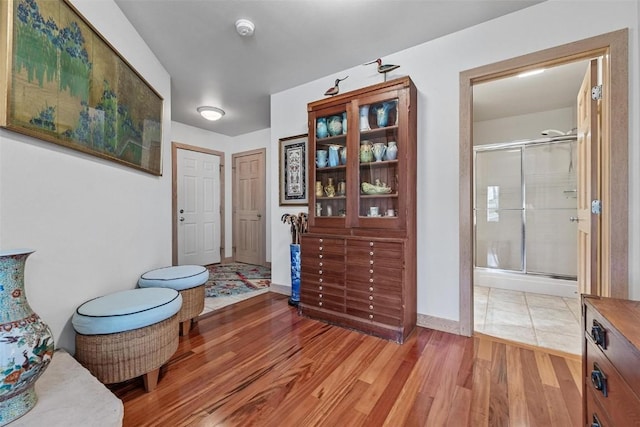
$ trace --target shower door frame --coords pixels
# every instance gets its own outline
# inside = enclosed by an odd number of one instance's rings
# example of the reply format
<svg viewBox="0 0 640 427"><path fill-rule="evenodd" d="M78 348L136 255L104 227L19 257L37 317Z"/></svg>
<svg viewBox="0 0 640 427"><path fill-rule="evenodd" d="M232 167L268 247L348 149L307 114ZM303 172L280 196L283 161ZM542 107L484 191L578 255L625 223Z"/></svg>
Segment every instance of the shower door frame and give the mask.
<svg viewBox="0 0 640 427"><path fill-rule="evenodd" d="M603 91L602 110L602 163L599 167L599 181L602 191L600 196L607 211L602 217L598 227L600 247L594 249L600 251L597 278L606 290L607 296L624 299L628 298L629 291L628 248L629 241L628 228L628 157L629 119L628 114L629 92L628 59L629 29L619 30L580 40L461 72L459 78L459 136L459 169L460 181L459 206L459 334L465 336L473 335L473 202L472 198L473 172L472 158L473 152L473 88L474 84L514 75L537 68L553 66L608 54L607 70L609 90Z"/></svg>
<svg viewBox="0 0 640 427"><path fill-rule="evenodd" d="M477 268L498 272L503 271L516 274L531 275L556 279L569 280L577 280L577 276L529 271L527 265L527 233L526 229L527 225L527 208L525 168L526 150L527 146L548 145L566 143L577 142L577 135L567 135L500 143L479 145L473 147L473 183L472 187L473 195L473 263L474 269ZM476 237L477 229L477 205L476 188L477 152L482 152L506 150L511 148L518 148L520 152L520 177L521 205L518 209L521 214L521 237L520 260L521 269L517 270L512 270L500 268L477 266L477 241Z"/></svg>

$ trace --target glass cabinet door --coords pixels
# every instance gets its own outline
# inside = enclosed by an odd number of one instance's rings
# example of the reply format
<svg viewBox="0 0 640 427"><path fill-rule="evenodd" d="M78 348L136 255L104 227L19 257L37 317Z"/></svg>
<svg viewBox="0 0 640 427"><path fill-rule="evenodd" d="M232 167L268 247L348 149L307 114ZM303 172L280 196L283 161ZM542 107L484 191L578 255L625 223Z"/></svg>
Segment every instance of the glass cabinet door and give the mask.
<svg viewBox="0 0 640 427"><path fill-rule="evenodd" d="M312 119L315 123L315 144L309 145L315 148L315 152L310 153L310 162L314 165L309 169L312 170L310 196L314 203L310 207L313 211L312 215L316 220L331 219L339 219L342 225L347 214L347 205L346 201L347 193L347 112L344 106L340 110L319 111Z"/></svg>
<svg viewBox="0 0 640 427"><path fill-rule="evenodd" d="M406 171L401 170L399 159L404 157L405 143L399 132L399 97L373 97L369 99L362 99L357 106L358 113L357 146L357 159L358 191L357 215L359 223L365 222L370 226L382 227L396 225L399 215L404 215L399 209L402 189L398 185L403 181L401 177Z"/></svg>

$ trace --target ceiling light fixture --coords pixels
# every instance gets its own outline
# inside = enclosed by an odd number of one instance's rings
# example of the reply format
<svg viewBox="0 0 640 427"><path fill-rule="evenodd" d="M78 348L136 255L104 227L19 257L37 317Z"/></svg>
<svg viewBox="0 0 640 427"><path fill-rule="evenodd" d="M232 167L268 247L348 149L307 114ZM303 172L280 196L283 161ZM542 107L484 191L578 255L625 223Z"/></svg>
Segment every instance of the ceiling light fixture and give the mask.
<svg viewBox="0 0 640 427"><path fill-rule="evenodd" d="M202 106L197 108L197 110L203 118L211 121L215 121L221 119L225 115L225 111L219 108L208 106Z"/></svg>
<svg viewBox="0 0 640 427"><path fill-rule="evenodd" d="M255 26L250 20L246 19L238 19L235 24L236 29L239 35L243 37L249 37L253 35L254 34Z"/></svg>
<svg viewBox="0 0 640 427"><path fill-rule="evenodd" d="M518 77L521 78L535 75L543 73L546 70L544 69L536 69L528 71L518 74Z"/></svg>

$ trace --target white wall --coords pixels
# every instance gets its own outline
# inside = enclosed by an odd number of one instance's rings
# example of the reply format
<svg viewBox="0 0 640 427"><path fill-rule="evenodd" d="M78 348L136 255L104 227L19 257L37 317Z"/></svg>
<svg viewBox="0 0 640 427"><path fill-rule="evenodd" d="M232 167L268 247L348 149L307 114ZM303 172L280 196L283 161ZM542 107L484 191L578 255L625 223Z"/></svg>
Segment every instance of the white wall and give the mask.
<svg viewBox="0 0 640 427"><path fill-rule="evenodd" d="M630 109L630 156L632 176L630 180L630 205L637 207L639 186L637 167L640 163L637 144L638 136L638 1L598 1L582 2L551 0L532 7L385 57L383 61L402 65L390 78L404 74L410 75L419 90L418 109L418 219L418 313L455 321L459 320L459 246L458 242L459 136L459 73L465 70L627 27L630 28ZM306 103L322 98L325 88L339 75L349 74L350 78L340 84L343 92L381 82L382 78L372 67L357 66L274 95L271 100L271 137L273 146L279 137L306 132ZM274 235L272 242L273 283L288 285L288 242L286 233ZM630 237L631 297L640 297L640 274L637 259L640 236L638 229L640 217L631 217ZM279 214L287 210L272 202L272 227L276 230L284 225L278 223ZM276 172L272 170L272 182L277 182ZM271 160L275 163L277 159L274 153ZM273 200L277 200L275 188Z"/></svg>
<svg viewBox="0 0 640 427"><path fill-rule="evenodd" d="M0 130L0 248L5 249L27 247L37 250L27 261L25 284L27 296L31 306L51 327L57 346L74 353L74 335L70 319L76 307L87 300L113 291L134 288L140 273L171 263L171 179L169 159L171 109L170 77L132 27L113 1L72 0L73 4L92 24L149 83L164 98L162 154L163 158L163 176L158 177L108 161L4 130Z"/></svg>
<svg viewBox="0 0 640 427"><path fill-rule="evenodd" d="M473 123L473 141L474 145L490 144L509 142L517 140L542 138L541 131L548 129L555 129L564 132L576 127L575 108L563 108L547 111L506 117L491 120L479 121Z"/></svg>

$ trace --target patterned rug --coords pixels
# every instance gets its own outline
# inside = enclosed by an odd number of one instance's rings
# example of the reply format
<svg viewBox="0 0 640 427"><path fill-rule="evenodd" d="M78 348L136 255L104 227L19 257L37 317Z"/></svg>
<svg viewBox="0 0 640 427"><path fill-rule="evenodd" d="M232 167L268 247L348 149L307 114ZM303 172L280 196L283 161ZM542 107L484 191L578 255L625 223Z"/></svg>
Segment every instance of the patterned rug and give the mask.
<svg viewBox="0 0 640 427"><path fill-rule="evenodd" d="M268 288L270 284L271 272L270 268L261 266L241 263L232 263L228 264L216 264L207 266L210 275L209 280L205 285L205 297L224 297L241 294L261 289Z"/></svg>

